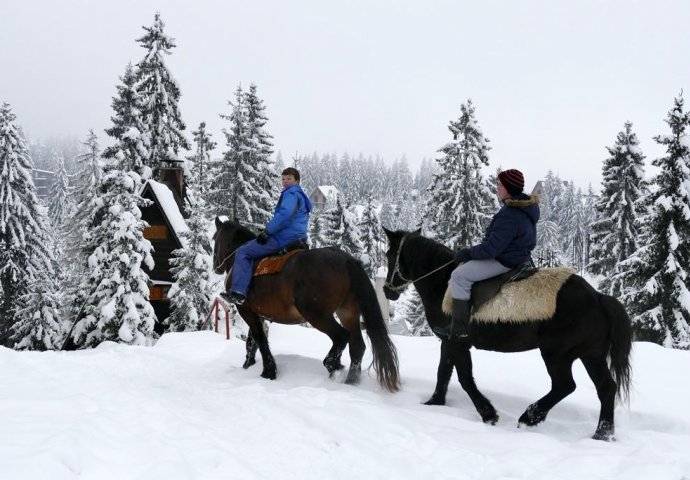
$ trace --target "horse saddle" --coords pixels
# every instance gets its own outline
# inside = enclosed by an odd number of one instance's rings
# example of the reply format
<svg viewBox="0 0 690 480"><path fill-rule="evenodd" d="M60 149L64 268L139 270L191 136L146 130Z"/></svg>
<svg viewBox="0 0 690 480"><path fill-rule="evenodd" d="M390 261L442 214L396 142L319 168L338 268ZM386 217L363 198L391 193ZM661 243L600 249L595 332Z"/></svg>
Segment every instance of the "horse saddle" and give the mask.
<svg viewBox="0 0 690 480"><path fill-rule="evenodd" d="M258 276L279 273L289 258L298 253L309 249L308 244L302 240L298 240L287 245L276 254L261 259L256 265L254 271L253 276Z"/></svg>
<svg viewBox="0 0 690 480"><path fill-rule="evenodd" d="M539 270L530 263L524 263L501 275L477 282L472 285L470 302L474 311L477 311L482 305L496 296L504 284L512 282L516 282L528 278L536 273Z"/></svg>
<svg viewBox="0 0 690 480"><path fill-rule="evenodd" d="M521 323L547 320L554 315L556 308L556 299L559 291L563 285L576 271L570 268L547 268L537 269L520 267L500 276L475 283L471 291L472 314L472 321L490 323ZM452 299L449 287L443 301L443 311L450 316L452 309Z"/></svg>

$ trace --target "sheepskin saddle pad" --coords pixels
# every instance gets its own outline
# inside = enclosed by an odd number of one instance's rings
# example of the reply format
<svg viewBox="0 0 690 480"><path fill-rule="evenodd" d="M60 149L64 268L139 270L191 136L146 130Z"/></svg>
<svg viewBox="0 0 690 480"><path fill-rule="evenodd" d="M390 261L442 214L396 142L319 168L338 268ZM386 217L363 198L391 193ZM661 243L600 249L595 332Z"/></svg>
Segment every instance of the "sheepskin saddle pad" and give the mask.
<svg viewBox="0 0 690 480"><path fill-rule="evenodd" d="M545 268L538 271L524 280L503 283L495 296L487 299L483 292L487 289L492 290L491 279L473 284L472 297L473 312L471 321L491 323L523 323L548 320L554 315L556 308L556 297L561 287L571 276L575 274L575 270L570 268ZM451 315L452 309L452 297L448 287L443 302L443 310L447 315Z"/></svg>

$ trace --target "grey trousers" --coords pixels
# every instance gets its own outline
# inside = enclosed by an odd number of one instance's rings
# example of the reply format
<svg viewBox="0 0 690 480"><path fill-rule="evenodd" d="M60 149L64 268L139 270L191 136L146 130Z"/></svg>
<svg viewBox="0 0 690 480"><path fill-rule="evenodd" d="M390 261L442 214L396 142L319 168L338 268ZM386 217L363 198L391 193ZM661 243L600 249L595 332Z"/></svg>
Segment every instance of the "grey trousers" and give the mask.
<svg viewBox="0 0 690 480"><path fill-rule="evenodd" d="M471 288L473 283L506 273L511 269L502 265L501 263L494 259L486 260L472 260L460 265L453 271L449 282L451 289L452 298L460 300L469 300L471 295Z"/></svg>

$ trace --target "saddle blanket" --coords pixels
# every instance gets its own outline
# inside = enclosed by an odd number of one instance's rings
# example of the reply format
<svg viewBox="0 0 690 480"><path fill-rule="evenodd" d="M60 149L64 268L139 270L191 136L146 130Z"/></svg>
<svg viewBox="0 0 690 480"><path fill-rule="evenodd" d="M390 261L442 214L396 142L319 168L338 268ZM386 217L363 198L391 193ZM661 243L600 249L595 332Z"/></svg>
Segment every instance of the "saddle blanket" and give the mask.
<svg viewBox="0 0 690 480"><path fill-rule="evenodd" d="M539 270L531 276L523 280L503 284L497 295L482 304L478 310L473 312L471 321L490 323L522 323L549 320L556 312L556 297L561 287L571 276L575 274L575 270L570 268L545 268ZM442 308L447 315L451 315L452 309L452 299L449 287L446 291Z"/></svg>
<svg viewBox="0 0 690 480"><path fill-rule="evenodd" d="M270 274L279 273L288 259L295 254L305 250L297 249L295 250L291 250L285 254L277 256L271 256L261 259L255 268L253 276L258 276Z"/></svg>

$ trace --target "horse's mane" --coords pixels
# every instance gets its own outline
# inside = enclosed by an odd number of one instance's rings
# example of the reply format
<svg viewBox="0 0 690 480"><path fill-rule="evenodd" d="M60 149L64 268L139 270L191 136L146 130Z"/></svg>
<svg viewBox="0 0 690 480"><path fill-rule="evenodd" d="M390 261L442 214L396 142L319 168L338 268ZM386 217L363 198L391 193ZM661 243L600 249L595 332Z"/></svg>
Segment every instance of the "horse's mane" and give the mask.
<svg viewBox="0 0 690 480"><path fill-rule="evenodd" d="M408 242L414 243L415 251L420 254L424 251L424 257L429 258L433 258L434 260L445 261L449 260L453 255L453 251L437 241L424 236L416 232L412 232L408 238ZM416 257L418 255L412 255Z"/></svg>

